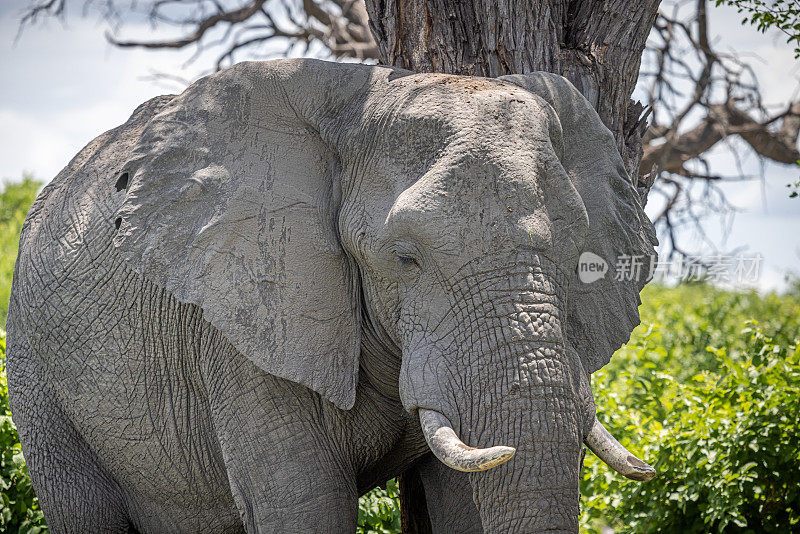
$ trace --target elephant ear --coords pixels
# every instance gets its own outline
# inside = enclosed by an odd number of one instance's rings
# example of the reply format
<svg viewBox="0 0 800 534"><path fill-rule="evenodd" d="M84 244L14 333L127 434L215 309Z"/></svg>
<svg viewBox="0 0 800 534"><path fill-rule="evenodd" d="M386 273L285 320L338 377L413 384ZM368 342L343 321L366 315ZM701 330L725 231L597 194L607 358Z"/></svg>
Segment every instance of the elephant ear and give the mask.
<svg viewBox="0 0 800 534"><path fill-rule="evenodd" d="M349 410L354 404L360 347L361 315L357 275L339 242L336 221L340 198L339 161L323 125L333 129L358 120L358 112L343 113L367 91L377 68L306 60L281 60L242 64L198 81L151 121L119 175L130 186L115 221L118 231L113 243L133 268L182 302L199 306L205 318L241 353L265 371L311 388L340 408Z"/></svg>
<svg viewBox="0 0 800 534"><path fill-rule="evenodd" d="M532 74L503 76L499 78L522 87L544 99L554 108L562 126L564 151L562 162L585 206L589 221L589 231L577 269L585 268L588 262L608 265L603 277L580 275L578 270L572 274L569 291L567 337L582 357L587 371L591 373L605 365L617 349L629 340L631 332L640 322L638 313L639 293L649 279L650 267L656 259L654 247L657 243L653 226L644 212L638 196L627 174L613 136L589 103L572 84L563 77L551 73L537 72Z"/></svg>

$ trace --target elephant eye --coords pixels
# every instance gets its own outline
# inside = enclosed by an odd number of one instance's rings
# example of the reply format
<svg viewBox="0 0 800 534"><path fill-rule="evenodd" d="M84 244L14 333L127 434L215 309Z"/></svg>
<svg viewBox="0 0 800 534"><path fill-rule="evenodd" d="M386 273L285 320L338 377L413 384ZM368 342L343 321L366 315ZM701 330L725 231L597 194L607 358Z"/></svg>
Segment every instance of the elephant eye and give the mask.
<svg viewBox="0 0 800 534"><path fill-rule="evenodd" d="M404 277L408 277L417 272L420 268L421 264L419 251L415 245L411 243L401 242L394 242L390 248L391 254L394 258L395 264L399 274Z"/></svg>
<svg viewBox="0 0 800 534"><path fill-rule="evenodd" d="M401 266L406 267L410 266L414 266L419 267L418 261L413 257L406 255L398 254L398 260Z"/></svg>

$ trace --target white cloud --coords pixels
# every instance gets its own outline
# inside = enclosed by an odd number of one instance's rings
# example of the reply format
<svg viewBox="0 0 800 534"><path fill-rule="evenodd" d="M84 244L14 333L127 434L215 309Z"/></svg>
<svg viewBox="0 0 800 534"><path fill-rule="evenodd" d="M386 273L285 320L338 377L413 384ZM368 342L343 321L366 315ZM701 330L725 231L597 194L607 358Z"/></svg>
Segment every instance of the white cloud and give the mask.
<svg viewBox="0 0 800 534"><path fill-rule="evenodd" d="M48 170L47 178L51 178L56 173L51 170L63 167L67 159L74 154L67 154L68 147L72 144L69 135L37 120L10 109L0 109L0 124L2 128L0 132L0 161L3 171L3 178L17 179L25 172L32 172L38 176L45 177L41 173L42 168Z"/></svg>
<svg viewBox="0 0 800 534"><path fill-rule="evenodd" d="M99 134L124 122L140 103L154 96L170 92L143 78L153 71L175 72L189 52L156 54L138 50L124 51L109 46L104 40L101 27L91 22L78 19L67 29L52 23L45 27L28 28L17 46L11 47L11 38L16 30L17 19L7 17L0 20L0 36L9 36L7 42L0 42L2 53L0 64L4 79L0 91L0 178L11 179L19 177L24 170L29 170L44 179L50 179L84 146ZM198 68L181 74L186 77L194 77Z"/></svg>

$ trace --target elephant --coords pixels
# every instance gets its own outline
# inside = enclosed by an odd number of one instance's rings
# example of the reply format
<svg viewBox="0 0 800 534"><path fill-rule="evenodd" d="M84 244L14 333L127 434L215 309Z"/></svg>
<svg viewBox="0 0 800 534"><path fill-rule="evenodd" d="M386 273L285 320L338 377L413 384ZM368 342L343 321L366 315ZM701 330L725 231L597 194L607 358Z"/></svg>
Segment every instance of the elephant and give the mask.
<svg viewBox="0 0 800 534"><path fill-rule="evenodd" d="M159 96L139 106L127 122L93 140L44 188L30 210L22 232L8 315L7 371L11 405L36 492L52 532L354 532L360 495L397 475L419 491L403 494L427 516L418 518L434 532L578 532L579 480L586 445L614 469L635 480L649 480L656 471L618 443L598 421L589 379L629 337L638 320L639 293L647 279L608 275L588 284L578 280L579 256L587 250L611 263L619 255L653 257L656 239L612 136L588 101L564 77L542 72L491 79L303 59L245 62L198 80L179 95Z"/></svg>

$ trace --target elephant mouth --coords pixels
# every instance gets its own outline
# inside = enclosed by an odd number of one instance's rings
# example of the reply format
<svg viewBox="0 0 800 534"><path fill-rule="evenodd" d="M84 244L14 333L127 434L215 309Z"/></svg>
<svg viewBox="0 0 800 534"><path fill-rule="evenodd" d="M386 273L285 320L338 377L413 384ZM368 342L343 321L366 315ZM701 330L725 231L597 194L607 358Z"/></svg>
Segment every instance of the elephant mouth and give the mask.
<svg viewBox="0 0 800 534"><path fill-rule="evenodd" d="M484 448L469 447L459 438L447 417L438 411L420 408L418 412L425 439L433 454L448 467L462 472L479 472L494 468L510 460L516 452L516 447L501 445ZM590 450L612 469L629 479L640 481L649 481L656 475L655 469L632 454L613 437L595 417L591 430L585 437L584 442Z"/></svg>

